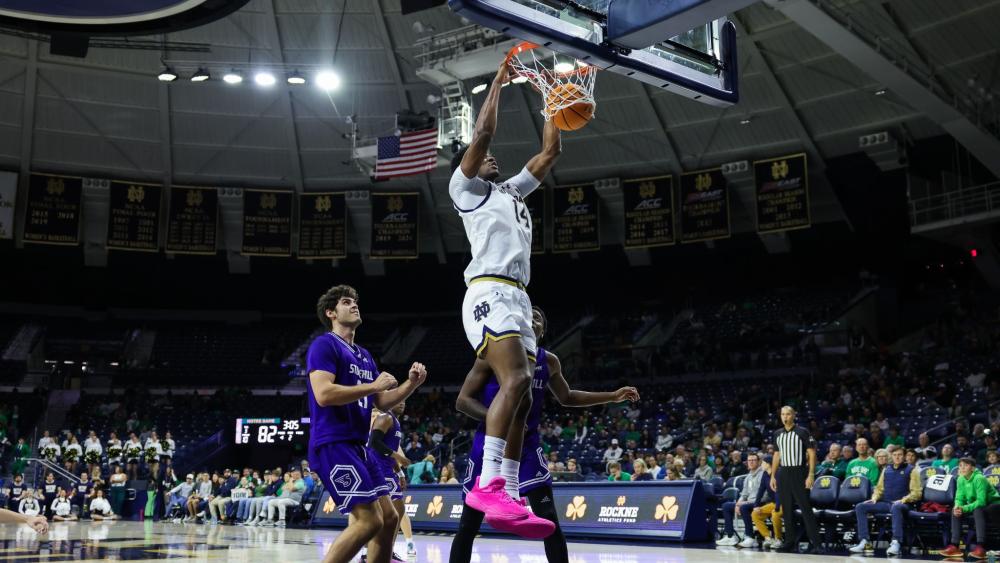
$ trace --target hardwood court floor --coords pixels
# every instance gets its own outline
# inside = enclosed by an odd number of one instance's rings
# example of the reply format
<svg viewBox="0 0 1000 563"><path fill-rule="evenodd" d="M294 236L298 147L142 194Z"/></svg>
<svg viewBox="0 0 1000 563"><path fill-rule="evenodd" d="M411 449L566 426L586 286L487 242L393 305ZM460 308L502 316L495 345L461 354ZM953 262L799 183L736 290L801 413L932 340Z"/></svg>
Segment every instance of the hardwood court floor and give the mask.
<svg viewBox="0 0 1000 563"><path fill-rule="evenodd" d="M339 532L335 530L266 528L120 521L109 523L86 522L70 523L53 523L47 535L39 536L25 526L0 525L0 562L47 563L66 561L148 561L246 563L318 562ZM883 556L874 558L837 556L818 557L782 554L729 548L684 547L673 545L590 543L570 542L570 563L677 563L696 562L715 563L744 561L781 563L797 561L834 562L852 562L885 560ZM542 542L482 537L477 539L473 563L546 563ZM417 556L409 563L447 563L451 540L449 535L416 535ZM405 557L405 549L400 541L396 551Z"/></svg>

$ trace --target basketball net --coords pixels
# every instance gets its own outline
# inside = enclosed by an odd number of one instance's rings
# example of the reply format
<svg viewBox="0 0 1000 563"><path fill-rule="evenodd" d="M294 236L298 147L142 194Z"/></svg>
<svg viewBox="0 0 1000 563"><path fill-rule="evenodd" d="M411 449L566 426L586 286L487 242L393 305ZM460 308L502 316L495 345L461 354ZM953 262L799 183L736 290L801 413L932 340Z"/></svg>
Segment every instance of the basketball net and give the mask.
<svg viewBox="0 0 1000 563"><path fill-rule="evenodd" d="M578 61L560 63L553 54L551 60L536 53L539 45L529 42L522 42L514 47L507 55L507 63L514 74L527 80L542 94L543 102L542 114L548 122L558 111L579 103L588 103L596 106L593 93L598 68ZM563 65L572 67L555 69Z"/></svg>

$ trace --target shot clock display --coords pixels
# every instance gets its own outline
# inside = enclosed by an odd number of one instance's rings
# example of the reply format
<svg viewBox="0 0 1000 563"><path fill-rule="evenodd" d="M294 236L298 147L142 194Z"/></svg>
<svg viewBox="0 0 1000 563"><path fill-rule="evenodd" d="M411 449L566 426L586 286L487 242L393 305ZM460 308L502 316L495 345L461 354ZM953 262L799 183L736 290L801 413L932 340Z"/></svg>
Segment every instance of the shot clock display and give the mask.
<svg viewBox="0 0 1000 563"><path fill-rule="evenodd" d="M269 418L236 418L235 444L240 445L250 445L261 446L291 444L308 445L310 419L306 417L295 419Z"/></svg>

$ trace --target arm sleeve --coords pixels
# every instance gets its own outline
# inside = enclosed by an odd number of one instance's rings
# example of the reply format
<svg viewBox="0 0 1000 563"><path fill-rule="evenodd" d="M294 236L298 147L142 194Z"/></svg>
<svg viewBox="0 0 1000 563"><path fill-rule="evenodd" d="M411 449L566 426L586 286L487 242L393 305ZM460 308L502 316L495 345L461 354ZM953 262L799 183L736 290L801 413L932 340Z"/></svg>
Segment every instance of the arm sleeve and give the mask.
<svg viewBox="0 0 1000 563"><path fill-rule="evenodd" d="M390 456L393 452L385 443L385 433L381 430L375 429L371 431L370 443L371 447L382 456Z"/></svg>
<svg viewBox="0 0 1000 563"><path fill-rule="evenodd" d="M338 355L336 347L330 342L325 339L321 338L316 340L311 344L307 353L307 373L318 370L327 371L336 375Z"/></svg>
<svg viewBox="0 0 1000 563"><path fill-rule="evenodd" d="M525 166L517 175L509 179L506 183L513 185L518 188L521 196L525 197L538 188L541 182L533 176Z"/></svg>
<svg viewBox="0 0 1000 563"><path fill-rule="evenodd" d="M879 478L873 494L873 499L877 501L882 497L884 490L885 471L883 471Z"/></svg>
<svg viewBox="0 0 1000 563"><path fill-rule="evenodd" d="M922 497L922 487L918 470L915 467L911 472L909 486L909 494L905 496L902 500L905 503L910 503L919 501Z"/></svg>
<svg viewBox="0 0 1000 563"><path fill-rule="evenodd" d="M455 206L459 211L468 212L473 210L479 206L491 192L491 185L479 177L466 178L460 166L454 172L449 183L449 194Z"/></svg>

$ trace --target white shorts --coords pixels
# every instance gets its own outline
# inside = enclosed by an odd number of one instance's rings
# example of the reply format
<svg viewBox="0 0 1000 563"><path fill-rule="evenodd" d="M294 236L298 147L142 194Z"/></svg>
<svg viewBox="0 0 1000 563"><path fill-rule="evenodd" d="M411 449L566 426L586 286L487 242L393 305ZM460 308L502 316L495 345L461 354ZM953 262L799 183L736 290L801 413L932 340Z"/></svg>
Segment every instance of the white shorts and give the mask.
<svg viewBox="0 0 1000 563"><path fill-rule="evenodd" d="M491 281L481 281L470 284L466 292L462 308L463 325L469 342L478 357L482 356L489 342L514 337L520 337L528 355L533 360L536 355L536 340L532 325L532 308L530 300L526 292L515 285Z"/></svg>

